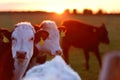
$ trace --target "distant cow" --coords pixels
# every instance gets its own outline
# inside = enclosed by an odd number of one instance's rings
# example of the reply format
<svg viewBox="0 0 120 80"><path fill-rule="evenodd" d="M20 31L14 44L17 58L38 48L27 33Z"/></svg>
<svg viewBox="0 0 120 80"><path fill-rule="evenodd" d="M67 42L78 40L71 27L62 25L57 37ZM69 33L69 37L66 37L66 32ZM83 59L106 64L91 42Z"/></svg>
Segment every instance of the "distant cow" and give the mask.
<svg viewBox="0 0 120 80"><path fill-rule="evenodd" d="M61 25L62 27L58 29L63 30L64 28L65 35L62 40L62 45L64 57L65 61L69 64L69 58L68 60L69 55L68 53L70 46L73 46L77 48L82 48L84 52L86 61L86 69L89 69L89 53L90 51L95 53L95 57L96 56L100 66L101 66L101 59L98 47L101 41L103 43L109 44L108 32L107 31L104 24L103 24L99 27L97 27L83 23L79 21L75 20L68 20L64 21Z"/></svg>
<svg viewBox="0 0 120 80"><path fill-rule="evenodd" d="M103 63L102 68L99 75L99 79L97 80L120 80L120 51L111 51L113 52L109 52L104 56L103 61Z"/></svg>

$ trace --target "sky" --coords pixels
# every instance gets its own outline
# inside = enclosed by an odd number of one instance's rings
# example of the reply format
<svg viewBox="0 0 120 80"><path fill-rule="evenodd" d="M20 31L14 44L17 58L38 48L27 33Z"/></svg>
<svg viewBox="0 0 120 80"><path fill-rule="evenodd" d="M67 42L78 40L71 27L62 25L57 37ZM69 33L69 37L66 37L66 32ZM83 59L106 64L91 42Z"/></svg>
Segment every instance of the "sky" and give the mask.
<svg viewBox="0 0 120 80"><path fill-rule="evenodd" d="M78 12L82 12L85 9L90 9L94 12L96 12L101 9L106 12L108 13L112 12L116 12L116 13L120 12L120 0L0 0L0 11L41 11L54 12L61 13L66 9L68 9L72 11L73 9L77 9Z"/></svg>

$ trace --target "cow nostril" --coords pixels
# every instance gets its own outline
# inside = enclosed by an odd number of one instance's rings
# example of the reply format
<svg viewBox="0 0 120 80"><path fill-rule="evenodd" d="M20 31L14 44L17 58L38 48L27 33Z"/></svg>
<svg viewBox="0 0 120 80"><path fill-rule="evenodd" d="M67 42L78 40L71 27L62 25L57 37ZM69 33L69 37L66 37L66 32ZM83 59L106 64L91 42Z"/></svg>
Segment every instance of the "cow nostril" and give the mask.
<svg viewBox="0 0 120 80"><path fill-rule="evenodd" d="M16 53L16 57L21 59L25 59L26 57L26 55L27 53L23 51L17 51Z"/></svg>
<svg viewBox="0 0 120 80"><path fill-rule="evenodd" d="M56 53L56 55L62 55L63 52L61 50L57 50Z"/></svg>

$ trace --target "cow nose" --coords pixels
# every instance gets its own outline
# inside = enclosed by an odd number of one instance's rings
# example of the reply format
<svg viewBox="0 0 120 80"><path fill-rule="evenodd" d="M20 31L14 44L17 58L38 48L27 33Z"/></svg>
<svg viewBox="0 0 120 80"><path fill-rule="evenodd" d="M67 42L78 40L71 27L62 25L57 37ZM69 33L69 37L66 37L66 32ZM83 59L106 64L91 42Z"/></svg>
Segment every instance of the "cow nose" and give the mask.
<svg viewBox="0 0 120 80"><path fill-rule="evenodd" d="M56 55L62 55L63 52L61 50L57 50L56 53Z"/></svg>
<svg viewBox="0 0 120 80"><path fill-rule="evenodd" d="M23 59L27 58L26 57L27 52L23 51L17 51L16 54L17 58Z"/></svg>

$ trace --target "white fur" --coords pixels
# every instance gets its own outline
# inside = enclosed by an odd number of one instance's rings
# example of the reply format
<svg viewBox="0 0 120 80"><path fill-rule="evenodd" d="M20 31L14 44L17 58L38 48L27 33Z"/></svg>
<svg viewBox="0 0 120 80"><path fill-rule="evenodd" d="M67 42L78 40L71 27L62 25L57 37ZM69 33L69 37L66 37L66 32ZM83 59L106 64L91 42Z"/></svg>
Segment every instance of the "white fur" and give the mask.
<svg viewBox="0 0 120 80"><path fill-rule="evenodd" d="M23 80L81 80L80 76L76 73L78 72L76 72L70 67L65 63L61 56L56 56L56 57L52 59L52 60L45 63L41 65L36 66L30 69L26 74Z"/></svg>
<svg viewBox="0 0 120 80"><path fill-rule="evenodd" d="M12 34L12 39L13 37L12 44L12 54L15 61L14 64L15 68L14 75L14 79L12 80L21 80L22 77L26 69L33 54L33 50L34 40L34 35L35 31L32 25L30 24L32 23L26 22L22 22L15 25L16 26ZM26 59L23 63L19 64L19 62L16 57L16 52L19 51L23 51L27 53ZM33 40L29 40L32 38L33 38Z"/></svg>
<svg viewBox="0 0 120 80"><path fill-rule="evenodd" d="M41 23L42 27L41 29L47 31L49 34L48 38L46 39L44 45L40 46L38 43L37 46L39 50L45 52L43 51L50 53L52 55L56 55L56 51L58 50L62 52L62 50L60 46L60 41L59 43L60 38L59 29L58 31L57 26L55 22L53 21L45 20L47 21L44 21Z"/></svg>

